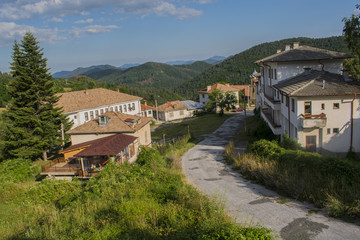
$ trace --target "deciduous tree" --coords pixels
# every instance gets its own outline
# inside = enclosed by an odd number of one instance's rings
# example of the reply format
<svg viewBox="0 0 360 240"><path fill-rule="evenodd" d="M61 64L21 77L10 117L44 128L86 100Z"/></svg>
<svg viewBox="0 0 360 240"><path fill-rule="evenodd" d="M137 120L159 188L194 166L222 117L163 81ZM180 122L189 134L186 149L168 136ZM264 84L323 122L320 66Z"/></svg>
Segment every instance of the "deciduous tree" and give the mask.
<svg viewBox="0 0 360 240"><path fill-rule="evenodd" d="M344 66L354 78L359 79L360 79L360 14L354 14L349 18L344 18L343 20L345 24L343 30L344 36L350 50L352 51L353 57L345 62ZM360 10L360 6L358 3L356 6L357 10Z"/></svg>
<svg viewBox="0 0 360 240"><path fill-rule="evenodd" d="M234 93L233 92L229 92L223 93L219 91L221 90L216 89L210 93L208 95L210 100L207 104L206 106L207 110L211 110L219 108L220 110L219 114L221 117L224 113L224 109L228 111L235 108L235 104L237 103L237 99Z"/></svg>

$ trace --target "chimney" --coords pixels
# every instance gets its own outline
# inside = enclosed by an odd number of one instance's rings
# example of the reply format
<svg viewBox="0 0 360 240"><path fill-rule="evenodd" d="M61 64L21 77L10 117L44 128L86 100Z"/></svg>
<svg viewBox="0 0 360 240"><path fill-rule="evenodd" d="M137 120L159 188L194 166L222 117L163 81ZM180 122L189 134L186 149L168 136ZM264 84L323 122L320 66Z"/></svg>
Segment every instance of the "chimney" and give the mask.
<svg viewBox="0 0 360 240"><path fill-rule="evenodd" d="M211 86L207 86L207 91L208 93L211 89Z"/></svg>
<svg viewBox="0 0 360 240"><path fill-rule="evenodd" d="M115 90L118 92L119 92L119 89Z"/></svg>
<svg viewBox="0 0 360 240"><path fill-rule="evenodd" d="M280 53L281 51L281 49L277 49L277 53Z"/></svg>
<svg viewBox="0 0 360 240"><path fill-rule="evenodd" d="M295 49L299 48L299 42L294 42L293 45L293 49Z"/></svg>
<svg viewBox="0 0 360 240"><path fill-rule="evenodd" d="M144 105L147 105L147 101L145 99L144 101L143 99Z"/></svg>
<svg viewBox="0 0 360 240"><path fill-rule="evenodd" d="M323 80L322 83L322 89L326 88L325 87L325 80Z"/></svg>
<svg viewBox="0 0 360 240"><path fill-rule="evenodd" d="M285 46L285 51L289 51L290 49L290 44L289 44Z"/></svg>

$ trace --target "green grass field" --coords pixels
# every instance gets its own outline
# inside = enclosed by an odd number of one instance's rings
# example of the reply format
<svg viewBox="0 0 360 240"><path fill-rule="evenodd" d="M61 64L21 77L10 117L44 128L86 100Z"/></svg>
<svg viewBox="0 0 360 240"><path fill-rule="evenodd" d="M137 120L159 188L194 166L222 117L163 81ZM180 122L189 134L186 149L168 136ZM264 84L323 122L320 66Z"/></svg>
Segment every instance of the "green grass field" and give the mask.
<svg viewBox="0 0 360 240"><path fill-rule="evenodd" d="M221 117L216 114L206 114L195 119L173 124L169 126L160 128L156 130L152 134L152 140L158 140L163 138L163 134L165 134L165 138L173 138L185 135L190 131L190 134L195 137L205 134L209 134L216 130L224 121L230 117L230 115L225 115Z"/></svg>

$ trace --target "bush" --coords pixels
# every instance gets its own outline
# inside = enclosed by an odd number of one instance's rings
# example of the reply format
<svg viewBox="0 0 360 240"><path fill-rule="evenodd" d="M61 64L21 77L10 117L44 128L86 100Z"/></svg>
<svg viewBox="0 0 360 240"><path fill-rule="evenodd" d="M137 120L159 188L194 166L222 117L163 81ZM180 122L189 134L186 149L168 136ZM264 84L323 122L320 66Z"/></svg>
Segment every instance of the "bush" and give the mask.
<svg viewBox="0 0 360 240"><path fill-rule="evenodd" d="M319 154L297 150L286 149L281 147L274 141L261 140L255 142L248 148L251 153L256 155L247 154L236 157L229 155L232 151L227 151L227 157L231 163L245 175L250 178L276 189L286 195L299 199L313 201L317 206L325 207L332 216L341 216L360 217L360 191L359 187L360 179L360 164L347 159L335 157L324 157ZM289 139L285 139L285 143L279 144L291 148L298 149Z"/></svg>
<svg viewBox="0 0 360 240"><path fill-rule="evenodd" d="M21 159L14 159L10 160L6 160L0 163L0 182L19 182L28 180L32 178L39 173L40 173L40 167L37 167L33 165L31 160Z"/></svg>
<svg viewBox="0 0 360 240"><path fill-rule="evenodd" d="M286 149L297 150L304 150L299 143L295 140L288 137L289 136L285 134L285 135L282 136L282 140L280 144L280 146Z"/></svg>

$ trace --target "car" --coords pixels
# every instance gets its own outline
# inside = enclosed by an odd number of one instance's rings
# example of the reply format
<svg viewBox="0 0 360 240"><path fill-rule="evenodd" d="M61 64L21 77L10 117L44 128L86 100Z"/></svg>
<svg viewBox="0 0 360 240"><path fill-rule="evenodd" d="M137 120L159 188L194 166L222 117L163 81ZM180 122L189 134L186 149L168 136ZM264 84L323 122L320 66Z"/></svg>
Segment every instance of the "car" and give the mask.
<svg viewBox="0 0 360 240"><path fill-rule="evenodd" d="M240 108L234 109L233 108L232 112L241 112L245 110L245 108L241 107Z"/></svg>

